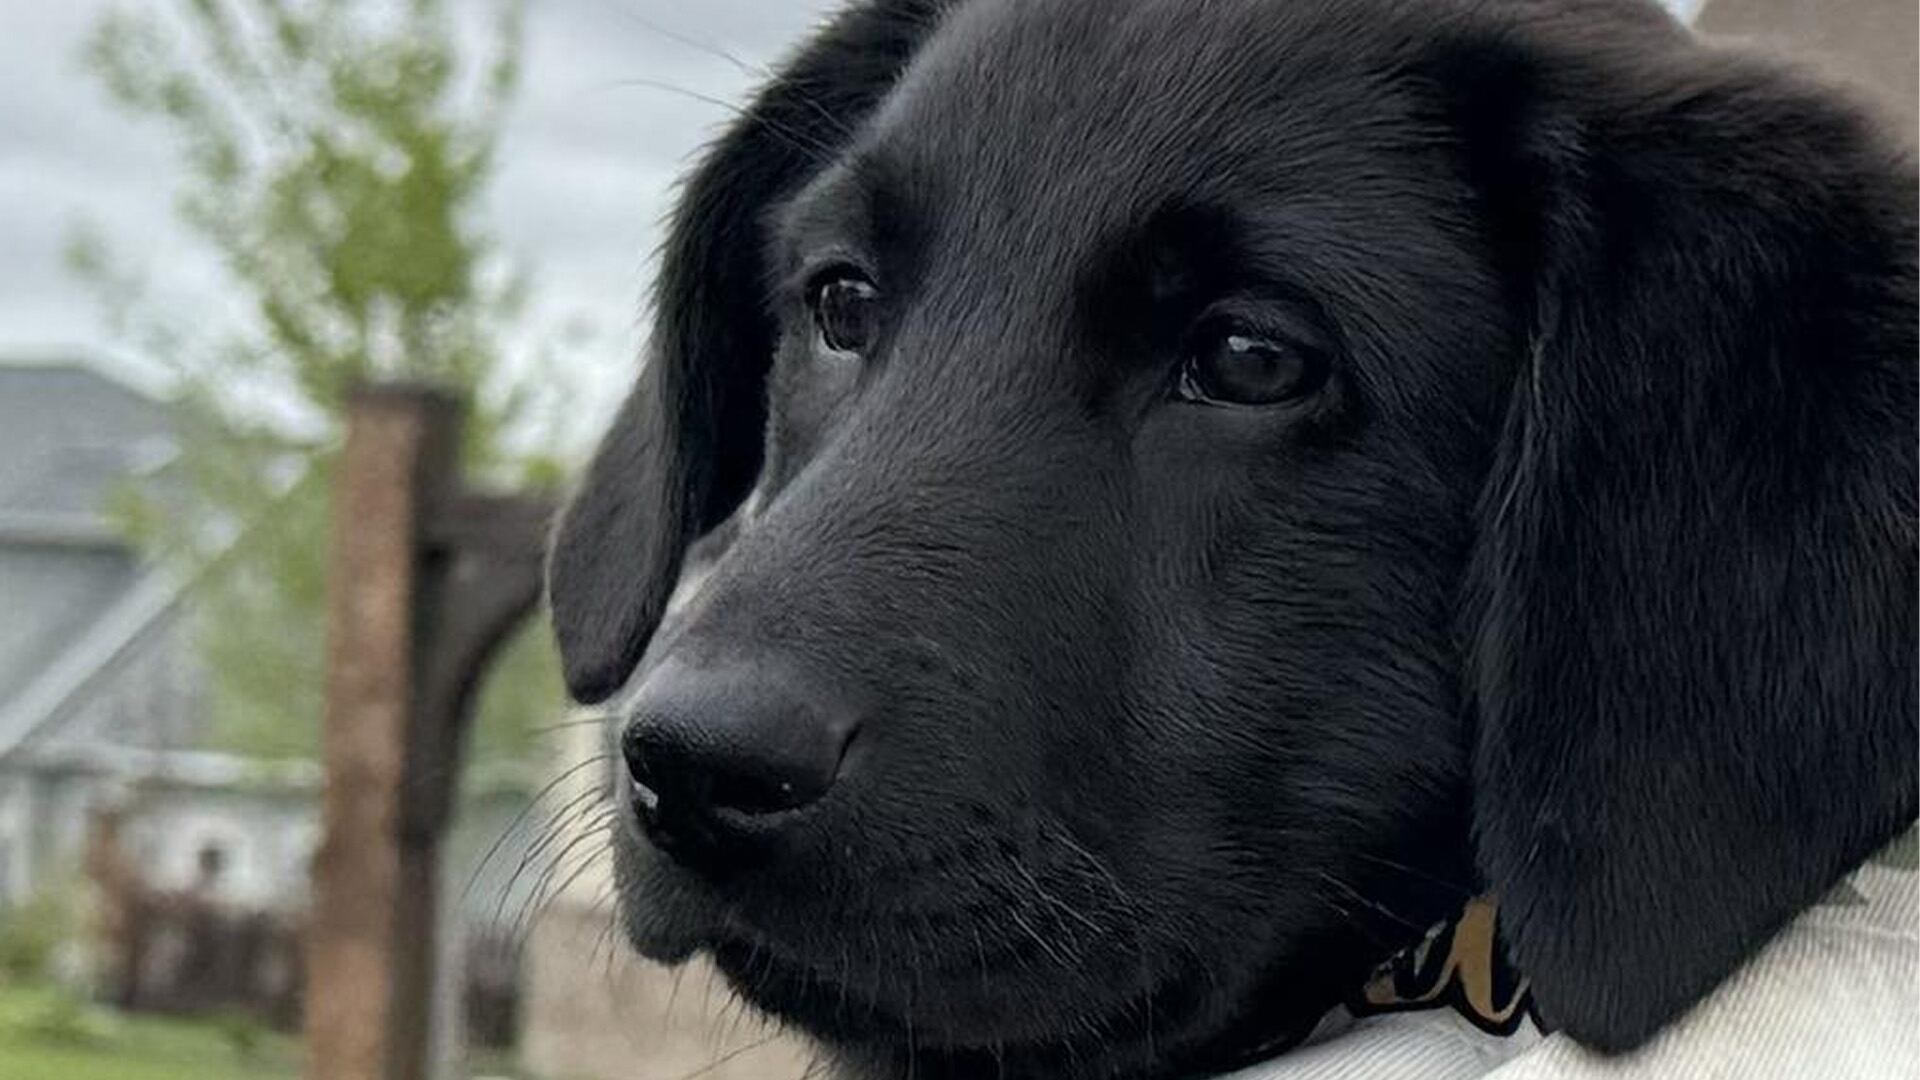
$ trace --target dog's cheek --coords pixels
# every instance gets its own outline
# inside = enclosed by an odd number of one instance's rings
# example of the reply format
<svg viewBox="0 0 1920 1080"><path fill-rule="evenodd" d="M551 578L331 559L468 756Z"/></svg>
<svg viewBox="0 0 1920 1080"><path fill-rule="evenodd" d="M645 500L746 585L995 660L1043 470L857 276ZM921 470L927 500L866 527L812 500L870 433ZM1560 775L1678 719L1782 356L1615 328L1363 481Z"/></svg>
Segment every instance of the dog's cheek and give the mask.
<svg viewBox="0 0 1920 1080"><path fill-rule="evenodd" d="M1174 484L1143 533L1154 540L1139 556L1140 608L1153 611L1153 642L1132 686L1157 790L1176 793L1163 808L1165 838L1141 856L1199 904L1197 919L1222 924L1253 909L1307 933L1340 913L1324 897L1328 879L1372 893L1379 875L1354 853L1415 865L1401 850L1411 822L1456 818L1458 794L1464 783L1464 744L1451 653L1447 582L1457 575L1460 511L1451 491L1414 484L1418 470L1389 467L1394 448L1363 443L1351 454L1327 454L1246 469L1237 484Z"/></svg>

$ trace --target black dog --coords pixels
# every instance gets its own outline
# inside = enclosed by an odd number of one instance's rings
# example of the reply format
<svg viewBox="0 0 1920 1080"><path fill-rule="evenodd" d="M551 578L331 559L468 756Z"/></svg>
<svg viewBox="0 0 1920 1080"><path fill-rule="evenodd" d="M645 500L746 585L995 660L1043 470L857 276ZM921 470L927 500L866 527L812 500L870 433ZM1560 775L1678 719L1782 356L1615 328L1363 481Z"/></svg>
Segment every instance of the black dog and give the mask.
<svg viewBox="0 0 1920 1080"><path fill-rule="evenodd" d="M1600 0L868 0L836 19L767 87L690 181L664 257L652 357L562 527L553 559L553 609L573 691L594 701L620 690L637 831L618 859L630 931L642 952L669 961L706 949L745 997L818 1037L858 1076L1164 1077L1222 1067L1307 1026L1377 963L1482 888L1499 894L1506 942L1547 1022L1604 1051L1639 1045L1916 816L1916 185L1911 163L1847 102L1786 70L1704 47L1648 3ZM724 524L738 533L667 634L653 635L690 544Z"/></svg>

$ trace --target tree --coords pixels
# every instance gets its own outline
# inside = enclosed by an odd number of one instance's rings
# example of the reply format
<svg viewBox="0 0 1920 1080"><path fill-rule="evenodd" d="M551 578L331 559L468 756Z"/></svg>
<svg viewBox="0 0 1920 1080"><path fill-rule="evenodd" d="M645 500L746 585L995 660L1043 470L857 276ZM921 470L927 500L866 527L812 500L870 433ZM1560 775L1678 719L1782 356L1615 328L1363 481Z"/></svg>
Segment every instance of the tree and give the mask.
<svg viewBox="0 0 1920 1080"><path fill-rule="evenodd" d="M95 28L83 59L116 103L173 135L183 169L175 205L180 219L219 256L235 286L239 313L209 329L164 311L94 231L78 230L69 251L73 266L97 285L121 333L166 368L175 389L181 453L162 485L128 495L123 514L137 539L199 580L196 603L216 741L254 755L308 755L317 747L323 676L325 565L332 474L348 389L368 377L431 379L462 397L469 417L462 457L469 473L510 485L552 485L559 471L548 452L566 396L548 346L525 358L505 351L525 314L526 277L497 251L480 213L504 118L518 86L524 0L496 0L480 35L442 0L175 0L161 7L114 11ZM509 647L482 701L475 749L483 756L517 755L563 697L546 633L534 627Z"/></svg>

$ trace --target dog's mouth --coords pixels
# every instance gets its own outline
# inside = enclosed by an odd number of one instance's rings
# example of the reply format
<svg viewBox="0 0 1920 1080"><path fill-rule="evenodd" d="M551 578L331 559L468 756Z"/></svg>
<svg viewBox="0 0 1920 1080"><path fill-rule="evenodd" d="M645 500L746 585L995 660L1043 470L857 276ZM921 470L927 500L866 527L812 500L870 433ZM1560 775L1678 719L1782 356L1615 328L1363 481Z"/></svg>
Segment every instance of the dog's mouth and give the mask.
<svg viewBox="0 0 1920 1080"><path fill-rule="evenodd" d="M1074 1063L1164 1052L1217 1019L1224 999L1218 971L1139 943L1137 930L1103 922L1104 939L1062 913L1056 917L983 902L971 907L929 905L852 915L816 898L825 893L793 888L783 899L732 896L650 850L624 846L619 858L625 932L636 951L652 961L675 966L704 953L747 1002L831 1045L869 1050L891 1047L989 1057L987 1067L1010 1054L1038 1062L1059 1057L1060 1068L1033 1075L1068 1075Z"/></svg>
<svg viewBox="0 0 1920 1080"><path fill-rule="evenodd" d="M728 900L699 879L643 851L625 886L625 924L634 948L651 960L673 966L705 954L746 1002L837 1050L876 1062L880 1072L913 1058L923 1076L1057 1077L1122 1074L1179 1063L1183 1069L1222 1072L1247 1063L1246 1051L1290 1038L1290 1030L1277 1036L1268 1016L1243 1016L1249 1002L1275 996L1260 989L1271 974L1254 967L1232 970L1193 953L1047 935L1050 925L1001 935L985 917L899 912L887 919L848 920L822 906L802 902L772 913Z"/></svg>
<svg viewBox="0 0 1920 1080"><path fill-rule="evenodd" d="M976 928L939 930L940 915L917 919L903 913L889 926L876 925L864 933L845 926L810 934L805 944L759 929L740 908L663 898L656 889L629 902L626 919L629 936L638 953L656 962L675 966L705 953L743 997L766 1012L795 1023L828 1042L887 1043L914 1039L923 1046L982 1048L1049 1039L1063 1029L1119 1028L1151 1017L1156 1028L1178 1023L1202 977L1126 970L1109 955L1087 955L1039 935L1007 937ZM920 925L922 933L901 932L909 922ZM962 934L972 942L963 948L955 939Z"/></svg>

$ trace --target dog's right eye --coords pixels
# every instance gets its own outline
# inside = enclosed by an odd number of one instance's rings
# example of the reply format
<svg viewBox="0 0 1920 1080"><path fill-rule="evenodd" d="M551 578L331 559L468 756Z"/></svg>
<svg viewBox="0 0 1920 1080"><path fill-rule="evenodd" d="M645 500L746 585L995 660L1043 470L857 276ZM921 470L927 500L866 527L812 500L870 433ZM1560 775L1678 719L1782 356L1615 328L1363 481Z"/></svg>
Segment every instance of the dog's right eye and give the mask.
<svg viewBox="0 0 1920 1080"><path fill-rule="evenodd" d="M828 351L844 354L860 354L868 348L874 335L877 312L878 288L869 280L855 271L843 269L831 272L819 278L810 290L810 305L820 342Z"/></svg>

